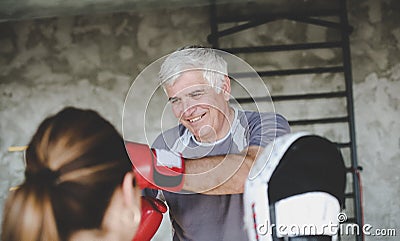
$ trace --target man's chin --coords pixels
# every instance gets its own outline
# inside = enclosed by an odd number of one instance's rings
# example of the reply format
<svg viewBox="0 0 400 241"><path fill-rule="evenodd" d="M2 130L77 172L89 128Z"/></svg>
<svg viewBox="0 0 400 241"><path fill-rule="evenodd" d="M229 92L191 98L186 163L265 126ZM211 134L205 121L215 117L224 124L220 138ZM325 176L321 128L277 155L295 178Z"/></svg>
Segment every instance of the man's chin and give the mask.
<svg viewBox="0 0 400 241"><path fill-rule="evenodd" d="M216 130L209 130L205 131L204 129L200 129L198 133L197 131L197 135L195 135L197 140L201 140L201 142L206 142L210 143L214 142L218 140L217 135L215 131ZM205 126L204 128L209 128L209 126Z"/></svg>

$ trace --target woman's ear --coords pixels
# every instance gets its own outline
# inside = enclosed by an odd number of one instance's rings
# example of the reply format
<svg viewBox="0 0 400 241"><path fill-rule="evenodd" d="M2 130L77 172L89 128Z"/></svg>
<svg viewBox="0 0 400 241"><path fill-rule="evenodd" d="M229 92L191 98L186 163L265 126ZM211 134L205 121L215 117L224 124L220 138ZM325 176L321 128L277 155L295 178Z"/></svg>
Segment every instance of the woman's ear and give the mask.
<svg viewBox="0 0 400 241"><path fill-rule="evenodd" d="M229 100L231 96L231 89L230 80L229 76L225 75L224 77L224 81L222 85L222 93L224 94L224 98L226 101L230 101Z"/></svg>
<svg viewBox="0 0 400 241"><path fill-rule="evenodd" d="M135 198L134 195L133 179L134 177L132 172L129 172L125 174L122 185L122 191L124 203L126 205L129 207L132 206Z"/></svg>
<svg viewBox="0 0 400 241"><path fill-rule="evenodd" d="M124 179L122 185L122 192L124 205L125 205L127 209L132 210L133 220L133 224L138 225L140 221L141 215L140 206L141 208L141 198L140 191L139 189L134 187L133 183L134 179L134 175L133 172L129 172L125 174Z"/></svg>
<svg viewBox="0 0 400 241"><path fill-rule="evenodd" d="M125 220L129 223L128 227L133 227L132 232L136 232L137 228L139 225L141 218L141 208L140 210L141 204L140 193L139 189L135 188L133 184L134 178L134 176L133 172L129 172L125 174L122 185L122 192L123 206L125 213L127 213L129 218Z"/></svg>

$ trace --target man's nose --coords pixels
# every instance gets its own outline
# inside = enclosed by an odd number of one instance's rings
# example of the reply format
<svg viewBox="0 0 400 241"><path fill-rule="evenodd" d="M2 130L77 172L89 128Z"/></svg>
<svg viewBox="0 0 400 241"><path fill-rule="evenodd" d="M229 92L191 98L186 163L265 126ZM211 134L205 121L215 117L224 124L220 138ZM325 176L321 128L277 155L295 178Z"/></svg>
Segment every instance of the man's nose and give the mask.
<svg viewBox="0 0 400 241"><path fill-rule="evenodd" d="M183 116L190 116L195 110L196 106L194 102L189 98L186 98L182 100Z"/></svg>

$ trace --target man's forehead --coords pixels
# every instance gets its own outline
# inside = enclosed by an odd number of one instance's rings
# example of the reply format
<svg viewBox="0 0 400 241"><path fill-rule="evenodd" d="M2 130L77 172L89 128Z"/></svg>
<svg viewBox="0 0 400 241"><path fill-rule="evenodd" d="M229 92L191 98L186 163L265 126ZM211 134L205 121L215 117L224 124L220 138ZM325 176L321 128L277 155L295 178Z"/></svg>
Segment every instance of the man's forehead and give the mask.
<svg viewBox="0 0 400 241"><path fill-rule="evenodd" d="M199 91L203 91L211 87L209 83L204 83L202 84L195 84L189 85L179 89L177 89L174 91L168 91L168 87L167 90L168 95L172 95L176 96L185 95L195 92Z"/></svg>
<svg viewBox="0 0 400 241"><path fill-rule="evenodd" d="M183 72L171 85L167 85L166 88L167 93L170 97L173 95L187 94L197 90L199 90L210 87L210 86L209 82L205 79L204 80L203 72L198 70L190 70L192 71Z"/></svg>

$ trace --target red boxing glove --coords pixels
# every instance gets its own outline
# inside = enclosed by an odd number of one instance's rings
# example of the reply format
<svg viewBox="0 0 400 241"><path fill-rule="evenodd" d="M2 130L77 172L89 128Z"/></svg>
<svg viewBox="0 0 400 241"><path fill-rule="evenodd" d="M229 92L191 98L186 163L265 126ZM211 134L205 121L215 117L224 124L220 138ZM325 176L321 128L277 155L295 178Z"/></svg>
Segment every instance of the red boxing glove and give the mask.
<svg viewBox="0 0 400 241"><path fill-rule="evenodd" d="M184 158L179 154L169 151L161 149L151 149L148 145L132 142L125 142L126 149L133 165L133 168L137 182L140 188L149 188L166 190L172 192L177 192L181 191L184 183Z"/></svg>
<svg viewBox="0 0 400 241"><path fill-rule="evenodd" d="M163 213L167 211L166 205L161 201L157 199L151 197L147 197L141 196L141 220L138 228L134 237L132 241L150 241L158 229L161 223L163 217Z"/></svg>

